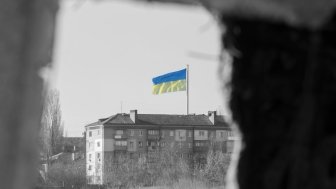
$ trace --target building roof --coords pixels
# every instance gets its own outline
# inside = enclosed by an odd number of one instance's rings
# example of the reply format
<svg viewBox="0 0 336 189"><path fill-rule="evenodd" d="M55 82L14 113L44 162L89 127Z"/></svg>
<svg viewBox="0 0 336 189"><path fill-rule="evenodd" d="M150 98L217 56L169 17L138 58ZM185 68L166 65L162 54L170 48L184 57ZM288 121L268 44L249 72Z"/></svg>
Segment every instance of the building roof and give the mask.
<svg viewBox="0 0 336 189"><path fill-rule="evenodd" d="M136 123L133 122L129 114L122 113L122 114L119 113L108 118L100 119L96 122L86 125L86 127L91 126L102 125L106 126L121 125L137 125L160 126L216 126L229 127L229 124L225 121L223 116L216 116L215 120L215 124L212 123L208 116L203 114L195 115L180 115L158 114L137 114Z"/></svg>

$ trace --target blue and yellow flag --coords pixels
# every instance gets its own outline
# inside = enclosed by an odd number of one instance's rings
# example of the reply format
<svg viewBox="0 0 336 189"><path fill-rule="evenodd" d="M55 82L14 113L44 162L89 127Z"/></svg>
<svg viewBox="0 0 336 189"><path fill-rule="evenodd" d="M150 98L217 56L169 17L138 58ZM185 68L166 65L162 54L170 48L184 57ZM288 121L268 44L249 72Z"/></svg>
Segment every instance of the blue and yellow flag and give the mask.
<svg viewBox="0 0 336 189"><path fill-rule="evenodd" d="M185 69L177 71L173 72L172 72L156 77L152 79L154 85L153 86L153 94L160 94L169 92L184 91L186 90L186 69Z"/></svg>

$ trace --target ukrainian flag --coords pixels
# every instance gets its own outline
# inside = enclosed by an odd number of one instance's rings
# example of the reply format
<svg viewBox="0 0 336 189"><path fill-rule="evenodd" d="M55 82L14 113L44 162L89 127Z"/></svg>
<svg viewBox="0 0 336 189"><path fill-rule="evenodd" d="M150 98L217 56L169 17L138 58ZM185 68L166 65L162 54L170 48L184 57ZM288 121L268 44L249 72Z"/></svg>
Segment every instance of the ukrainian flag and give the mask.
<svg viewBox="0 0 336 189"><path fill-rule="evenodd" d="M160 94L169 92L184 91L186 90L186 69L185 69L177 71L173 72L172 72L156 77L152 79L154 85L153 86L153 94Z"/></svg>

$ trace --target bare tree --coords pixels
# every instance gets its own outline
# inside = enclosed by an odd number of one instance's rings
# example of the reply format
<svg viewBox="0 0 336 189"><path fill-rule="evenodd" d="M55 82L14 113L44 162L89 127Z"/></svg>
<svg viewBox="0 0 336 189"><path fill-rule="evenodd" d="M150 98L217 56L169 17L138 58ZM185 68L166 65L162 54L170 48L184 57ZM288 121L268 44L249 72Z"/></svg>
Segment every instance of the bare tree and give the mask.
<svg viewBox="0 0 336 189"><path fill-rule="evenodd" d="M41 148L43 155L48 157L55 154L59 153L62 149L63 135L63 126L61 109L59 96L59 92L56 90L50 90L47 94L44 106L41 123L42 127L41 128L40 134Z"/></svg>

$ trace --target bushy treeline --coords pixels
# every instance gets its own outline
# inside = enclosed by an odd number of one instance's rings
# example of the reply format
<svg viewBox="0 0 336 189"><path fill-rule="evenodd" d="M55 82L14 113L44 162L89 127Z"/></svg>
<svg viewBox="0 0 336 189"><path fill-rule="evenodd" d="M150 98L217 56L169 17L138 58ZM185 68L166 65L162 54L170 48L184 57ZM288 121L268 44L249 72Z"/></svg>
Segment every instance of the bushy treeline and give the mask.
<svg viewBox="0 0 336 189"><path fill-rule="evenodd" d="M49 166L48 170L46 183L42 185L53 187L59 187L64 186L64 188L71 188L80 189L85 187L86 183L85 161L85 159L83 159L76 161L60 162L54 163Z"/></svg>
<svg viewBox="0 0 336 189"><path fill-rule="evenodd" d="M158 152L151 153L147 156L134 159L127 156L120 156L119 158L112 160L105 159L105 182L109 183L104 186L91 186L86 184L85 160L82 160L73 162L61 163L56 163L50 166L48 174L48 185L60 185L64 182L65 188L76 188L80 189L99 188L104 188L108 189L117 188L123 188L127 189L151 186L161 186L158 188L196 188L210 188L224 185L224 180L230 161L230 155L221 152L209 151L207 155L201 159L196 156L193 158L182 158L176 153L172 151L156 151Z"/></svg>
<svg viewBox="0 0 336 189"><path fill-rule="evenodd" d="M146 157L143 157L135 160L127 157L121 158L116 162L109 161L109 172L107 172L105 181L109 183L107 187L110 188L135 188L143 186L168 186L172 187L179 183L184 183L188 182L191 183L196 182L201 183L204 187L224 185L224 180L230 161L230 156L221 152L209 151L206 157L203 159L196 156L192 159L188 158L182 158L172 151L159 151L161 152L152 153Z"/></svg>

